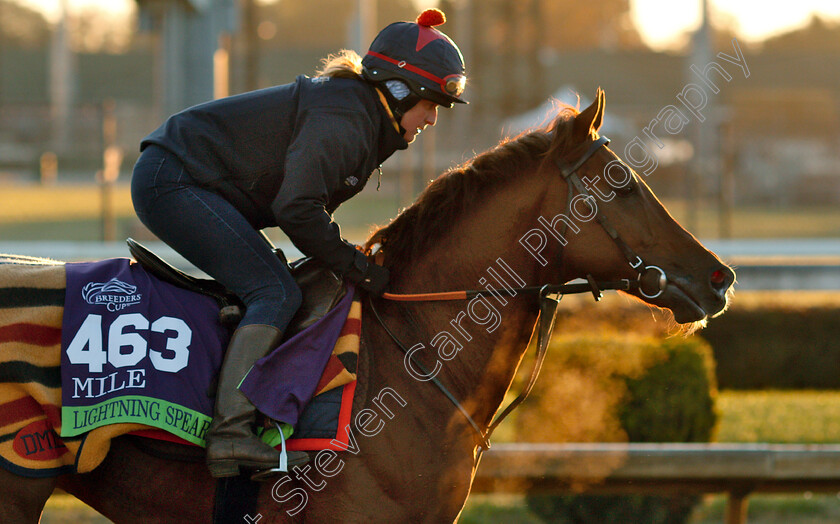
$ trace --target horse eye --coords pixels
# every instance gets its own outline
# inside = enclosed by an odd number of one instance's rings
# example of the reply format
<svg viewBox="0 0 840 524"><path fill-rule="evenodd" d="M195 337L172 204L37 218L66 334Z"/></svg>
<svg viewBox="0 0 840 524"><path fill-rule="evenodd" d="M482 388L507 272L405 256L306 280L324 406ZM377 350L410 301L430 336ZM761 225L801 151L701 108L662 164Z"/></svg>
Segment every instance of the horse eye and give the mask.
<svg viewBox="0 0 840 524"><path fill-rule="evenodd" d="M635 192L638 182L635 175L631 169L621 162L611 162L607 167L605 174L610 187L616 193L621 196L627 196Z"/></svg>
<svg viewBox="0 0 840 524"><path fill-rule="evenodd" d="M634 193L637 185L635 179L631 178L627 183L622 186L615 188L613 188L616 193L620 196L627 196Z"/></svg>

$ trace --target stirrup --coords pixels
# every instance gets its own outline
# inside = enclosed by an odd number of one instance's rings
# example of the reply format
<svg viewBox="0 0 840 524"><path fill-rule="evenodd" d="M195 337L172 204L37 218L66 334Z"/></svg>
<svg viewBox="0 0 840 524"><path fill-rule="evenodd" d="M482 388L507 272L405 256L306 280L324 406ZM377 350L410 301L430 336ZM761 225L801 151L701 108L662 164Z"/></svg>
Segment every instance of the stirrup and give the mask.
<svg viewBox="0 0 840 524"><path fill-rule="evenodd" d="M288 455L286 449L285 437L282 429L277 421L273 421L277 429L281 439L281 451L279 459L278 467L255 471L251 476L251 480L259 482L272 480L276 477L289 474L288 469L289 465L294 466L302 464L308 461L308 456L306 461L297 460L290 464L288 462Z"/></svg>

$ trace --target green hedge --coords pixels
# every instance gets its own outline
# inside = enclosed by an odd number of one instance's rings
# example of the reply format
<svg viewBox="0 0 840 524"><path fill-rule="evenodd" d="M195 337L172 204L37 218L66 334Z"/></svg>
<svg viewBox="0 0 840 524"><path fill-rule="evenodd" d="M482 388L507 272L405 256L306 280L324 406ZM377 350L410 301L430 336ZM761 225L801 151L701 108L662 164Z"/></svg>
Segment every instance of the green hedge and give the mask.
<svg viewBox="0 0 840 524"><path fill-rule="evenodd" d="M737 300L731 310L718 319L713 319L700 335L712 345L716 362L718 383L722 389L840 389L840 307L831 304L807 306L767 300L764 304L739 307Z"/></svg>
<svg viewBox="0 0 840 524"><path fill-rule="evenodd" d="M717 419L714 404L716 392L711 348L699 337L665 339L614 334L594 336L581 334L569 336L557 336L550 349L541 378L532 396L522 407L517 419L517 442L702 442L711 440ZM686 521L699 498L694 496L665 497L634 495L599 496L594 495L550 496L531 495L527 498L529 507L547 521L577 523L643 522L654 524L678 524Z"/></svg>
<svg viewBox="0 0 840 524"><path fill-rule="evenodd" d="M840 389L840 306L840 293L813 291L735 292L731 308L722 316L709 320L707 327L697 333L713 347L718 386L722 389L754 390L759 389ZM666 336L674 326L668 314L616 294L607 294L599 304L585 297L565 297L558 323L558 331L565 334L616 331L658 337Z"/></svg>

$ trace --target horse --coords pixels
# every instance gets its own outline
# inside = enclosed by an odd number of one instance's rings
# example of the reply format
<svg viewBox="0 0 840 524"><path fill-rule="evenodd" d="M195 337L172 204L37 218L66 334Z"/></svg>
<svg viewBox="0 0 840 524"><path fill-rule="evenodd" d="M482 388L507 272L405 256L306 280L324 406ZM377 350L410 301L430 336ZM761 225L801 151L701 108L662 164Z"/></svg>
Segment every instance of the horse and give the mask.
<svg viewBox="0 0 840 524"><path fill-rule="evenodd" d="M641 177L607 146L608 140L599 134L605 108L605 93L599 89L593 103L583 110L560 106L554 120L544 127L507 140L433 180L414 203L373 234L364 247L391 271L390 292L394 295L478 289L471 299L409 303L374 297L364 302L362 340L348 451L312 454L310 464L258 487L256 512L233 520L243 522L450 522L457 521L466 502L491 423L512 383L537 324L539 299L524 289L585 278L594 287L600 281L637 282L623 291L652 306L672 311L674 320L690 332L727 309L735 276L732 270L675 221ZM57 487L75 496L115 522L212 522L216 484L202 462L179 462L147 453L133 436L115 438L107 458L92 473L26 479L0 469L0 521L10 523L37 522L46 500ZM507 287L508 294L492 292Z"/></svg>

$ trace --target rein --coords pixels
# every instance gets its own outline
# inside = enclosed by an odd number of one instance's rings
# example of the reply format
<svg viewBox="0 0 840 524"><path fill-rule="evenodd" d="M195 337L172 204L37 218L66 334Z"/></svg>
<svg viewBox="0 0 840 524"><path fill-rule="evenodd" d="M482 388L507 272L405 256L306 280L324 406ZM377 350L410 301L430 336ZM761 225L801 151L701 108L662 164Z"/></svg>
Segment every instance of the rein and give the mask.
<svg viewBox="0 0 840 524"><path fill-rule="evenodd" d="M589 274L586 283L577 283L557 285L531 286L520 288L504 288L489 290L468 290L451 292L420 294L398 294L384 293L382 298L397 302L418 302L468 300L480 295L499 296L531 295L538 294L540 306L538 336L534 364L527 383L520 394L483 430L442 382L433 376L430 380L458 409L476 433L478 446L483 450L490 449L490 436L504 419L528 397L538 377L546 355L560 300L563 295L591 292L596 301L600 300L603 290L622 290L627 291L640 288L640 282L624 279L617 281L596 282ZM429 371L420 363L391 329L379 313L370 296L368 302L374 317L397 346L423 374L430 375ZM550 297L555 294L558 298Z"/></svg>
<svg viewBox="0 0 840 524"><path fill-rule="evenodd" d="M537 286L529 286L518 288L481 289L417 294L403 294L383 293L382 298L393 301L402 302L418 302L468 300L480 295L491 296L506 296L510 297L520 294L532 295L543 293L565 295L592 292L596 301L600 300L602 290L621 290L626 291L640 288L640 284L638 280L623 279L618 281L597 282L588 274L586 283L561 284Z"/></svg>
<svg viewBox="0 0 840 524"><path fill-rule="evenodd" d="M513 297L520 293L539 296L539 321L537 345L534 365L527 383L520 394L483 430L444 384L434 376L429 379L458 409L475 432L480 453L490 448L490 436L504 419L527 398L536 382L546 355L560 300L563 295L591 292L595 300L599 301L603 290L636 290L647 299L657 298L665 289L668 281L665 272L657 266L645 265L643 261L623 240L605 216L596 210L597 221L619 248L631 267L638 272L637 280L623 279L618 281L596 282L592 276L587 274L587 283L579 283L492 289L472 290L417 294L400 294L384 293L381 298L397 302L417 302L467 300L482 295ZM594 199L577 174L577 170L602 147L611 141L603 135L594 141L583 156L569 167L557 161L561 174L568 184L567 208L571 206L573 188L587 199ZM368 296L368 304L375 318L396 345L424 375L431 375L389 327L377 310L373 298ZM659 272L657 283L659 288L654 294L646 294L641 280L648 271Z"/></svg>

